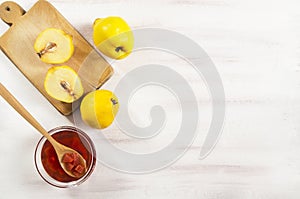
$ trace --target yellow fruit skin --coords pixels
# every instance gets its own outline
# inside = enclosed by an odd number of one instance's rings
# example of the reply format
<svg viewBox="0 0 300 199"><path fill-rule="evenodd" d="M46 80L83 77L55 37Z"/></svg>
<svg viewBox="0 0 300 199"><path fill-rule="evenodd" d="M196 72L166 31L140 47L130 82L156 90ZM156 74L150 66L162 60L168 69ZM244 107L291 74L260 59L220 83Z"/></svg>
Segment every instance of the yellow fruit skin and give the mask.
<svg viewBox="0 0 300 199"><path fill-rule="evenodd" d="M119 105L117 97L110 91L106 90L97 90L92 92L85 96L81 103L80 109L82 120L88 125L94 128L101 129L103 129L109 126L114 120L119 108Z"/></svg>
<svg viewBox="0 0 300 199"><path fill-rule="evenodd" d="M101 52L107 56L114 59L122 59L128 56L132 52L134 45L134 37L130 27L128 25L122 18L118 17L108 17L103 19L96 19L93 26L93 37L94 43Z"/></svg>

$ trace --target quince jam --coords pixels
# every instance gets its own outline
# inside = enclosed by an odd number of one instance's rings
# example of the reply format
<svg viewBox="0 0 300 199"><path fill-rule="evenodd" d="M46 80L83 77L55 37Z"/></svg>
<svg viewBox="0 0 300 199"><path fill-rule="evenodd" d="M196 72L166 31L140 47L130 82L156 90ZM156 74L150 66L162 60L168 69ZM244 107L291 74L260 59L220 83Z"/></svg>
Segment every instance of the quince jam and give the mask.
<svg viewBox="0 0 300 199"><path fill-rule="evenodd" d="M75 150L81 154L86 161L86 166L87 170L91 167L91 163L95 164L95 158L88 149L87 151L87 149L89 145L84 137L76 132L71 130L63 130L61 131L56 133L51 136L60 143ZM54 179L61 182L69 182L78 180L78 178L72 177L65 173L60 164L55 151L53 147L47 139L42 148L41 154L41 158L43 166L46 172Z"/></svg>

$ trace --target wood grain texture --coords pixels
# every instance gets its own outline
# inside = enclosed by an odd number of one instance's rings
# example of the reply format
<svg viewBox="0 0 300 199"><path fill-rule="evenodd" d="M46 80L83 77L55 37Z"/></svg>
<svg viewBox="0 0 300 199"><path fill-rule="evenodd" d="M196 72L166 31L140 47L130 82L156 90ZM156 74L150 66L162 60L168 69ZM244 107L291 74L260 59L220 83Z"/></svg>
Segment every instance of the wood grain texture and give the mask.
<svg viewBox="0 0 300 199"><path fill-rule="evenodd" d="M78 32L51 4L42 0L36 3L27 13L22 16L19 14L23 13L18 9L16 4L10 3L4 3L1 11L9 14L5 15L2 15L8 23L13 23L11 27L0 37L0 46L3 51L20 70L31 82L63 115L68 115L79 106L79 102L71 103L66 103L58 101L47 94L44 88L44 79L49 68L54 65L44 63L40 60L33 48L35 40L41 32L48 28L55 28L60 29L71 35L72 35L75 48L73 56L65 63L62 65L67 65L74 69L80 75L85 93L87 93L99 87L110 78L113 72L111 67ZM5 10L8 6L9 11Z"/></svg>
<svg viewBox="0 0 300 199"><path fill-rule="evenodd" d="M79 187L69 190L54 189L44 182L34 169L33 154L39 135L10 108L4 100L0 99L0 116L6 120L0 120L0 151L8 155L0 155L0 170L6 171L1 177L0 188L1 198L62 199L101 198L124 199L200 199L300 199L300 171L300 105L300 78L300 16L299 12L300 2L296 0L180 0L153 1L133 0L49 0L87 40L91 41L91 25L95 18L113 15L122 16L133 28L154 27L165 28L176 31L189 37L195 41L206 51L217 67L225 88L227 109L225 126L221 137L214 151L205 160L199 160L198 157L210 123L211 102L203 81L190 71L190 67L175 57L154 52L137 52L124 61L112 62L116 73L102 88L112 89L126 73L142 64L155 63L170 65L186 78L196 92L200 113L198 136L191 147L180 160L169 167L153 173L142 175L125 174L111 169L98 162L92 177ZM149 124L149 109L156 104L162 105L167 109L169 131L162 131L162 135L155 140L149 141L135 140L125 135L114 125L103 131L89 133L95 143L97 151L101 150L101 141L98 135L102 133L116 146L132 152L147 152L156 150L170 142L176 132L178 125L176 113L180 112L175 99L168 93L158 92L156 88L146 88L135 95L130 103L130 117L140 126ZM0 53L0 80L47 129L66 124L73 125L64 117L59 115L4 55ZM17 2L27 10L34 4L35 0L21 0ZM0 30L3 35L7 28L4 23L0 24ZM10 151L13 144L16 150ZM21 165L15 164L21 161Z"/></svg>

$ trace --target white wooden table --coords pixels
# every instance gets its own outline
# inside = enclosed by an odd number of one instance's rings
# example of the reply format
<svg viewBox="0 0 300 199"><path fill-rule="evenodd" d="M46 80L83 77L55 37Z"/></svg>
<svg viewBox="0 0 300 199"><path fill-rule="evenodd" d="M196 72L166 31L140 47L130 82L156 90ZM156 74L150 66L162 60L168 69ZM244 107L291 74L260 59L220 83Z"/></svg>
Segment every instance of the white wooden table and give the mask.
<svg viewBox="0 0 300 199"><path fill-rule="evenodd" d="M161 1L157 0L149 1L131 0L127 1L75 0L49 0L90 42L92 31L92 24L95 18L116 15L123 17L134 28L153 27L164 28L178 32L187 36L198 43L208 54L215 64L222 78L226 94L226 121L222 135L214 151L205 160L199 160L199 153L210 123L211 103L203 81L193 76L188 67L181 67L173 57L159 52L147 52L155 56L155 62L172 65L188 79L193 88L199 91L197 95L200 112L199 133L193 145L180 160L171 166L159 171L143 175L128 174L115 171L99 163L90 179L75 189L58 189L50 186L43 181L34 168L33 155L36 144L41 136L1 98L0 103L0 149L1 153L0 158L0 198L57 198L120 198L125 199L140 198L167 198L244 199L262 198L267 199L284 198L295 199L300 197L300 91L300 50L300 2L296 0L251 0L205 0L177 1L171 0ZM59 114L37 90L33 87L4 54L0 52L0 80L43 125L47 130L62 125L73 125L69 119ZM176 113L178 106L170 93L161 90L149 87L137 92L130 105L132 118L139 125L149 124L148 111L154 103L170 103L166 108L167 112ZM133 152L148 152L164 146L175 136L164 131L156 140L147 142L132 141L118 130L117 126L113 125L104 132L111 142L126 150ZM137 53L127 60L137 60L135 65L127 65L125 60L113 64L116 74L103 88L112 89L124 74L139 64L153 61L153 57L142 56ZM17 0L26 11L34 4L34 0ZM4 33L9 27L5 24L0 22L0 34ZM173 125L177 128L176 121L168 120L168 125ZM145 99L148 103L141 103L140 99ZM154 94L160 90L161 97Z"/></svg>

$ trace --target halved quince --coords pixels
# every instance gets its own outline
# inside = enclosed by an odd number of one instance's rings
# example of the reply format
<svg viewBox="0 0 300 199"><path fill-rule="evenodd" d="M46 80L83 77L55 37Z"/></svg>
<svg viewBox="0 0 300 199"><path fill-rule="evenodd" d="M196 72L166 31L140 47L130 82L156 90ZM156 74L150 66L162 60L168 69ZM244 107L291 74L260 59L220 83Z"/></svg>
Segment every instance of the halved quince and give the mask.
<svg viewBox="0 0 300 199"><path fill-rule="evenodd" d="M47 73L46 76L44 83L44 87L47 93L52 97L60 101L68 103L72 103L78 99L83 95L84 91L81 81L78 75L71 67L67 66L57 66L50 68Z"/></svg>
<svg viewBox="0 0 300 199"><path fill-rule="evenodd" d="M34 47L35 50L43 62L51 64L60 64L65 62L69 60L73 54L74 50L73 40L72 36L66 33L62 30L53 28L48 28L39 34L35 42Z"/></svg>

